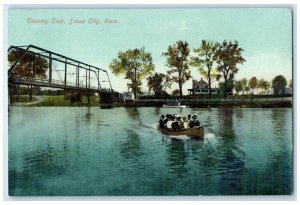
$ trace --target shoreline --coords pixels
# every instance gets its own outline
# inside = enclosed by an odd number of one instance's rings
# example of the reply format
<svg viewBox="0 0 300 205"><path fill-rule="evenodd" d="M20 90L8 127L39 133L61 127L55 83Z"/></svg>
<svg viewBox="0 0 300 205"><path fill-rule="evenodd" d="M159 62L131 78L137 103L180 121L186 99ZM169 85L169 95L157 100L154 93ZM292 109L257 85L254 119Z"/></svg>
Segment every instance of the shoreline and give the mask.
<svg viewBox="0 0 300 205"><path fill-rule="evenodd" d="M71 103L70 101L63 98L63 96L36 96L33 98L37 100L30 102L14 102L8 106L35 107L50 107L54 106L67 107L100 107L103 105L109 107L163 107L163 105L177 105L176 99L139 99L132 101L126 101L126 102L118 100L110 104L100 104L99 99L95 99L90 102L90 104L85 100L79 102L75 102ZM225 99L221 98L217 99L184 99L180 100L181 105L185 105L191 108L293 108L293 101L292 97L278 97L276 98L247 98L249 99L241 98L229 98Z"/></svg>

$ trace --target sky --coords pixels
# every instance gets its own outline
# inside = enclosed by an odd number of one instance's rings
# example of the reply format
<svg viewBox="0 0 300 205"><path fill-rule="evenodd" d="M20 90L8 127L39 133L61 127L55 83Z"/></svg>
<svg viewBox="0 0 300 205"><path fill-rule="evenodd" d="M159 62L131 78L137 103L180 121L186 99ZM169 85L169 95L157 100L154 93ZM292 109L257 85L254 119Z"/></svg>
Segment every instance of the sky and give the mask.
<svg viewBox="0 0 300 205"><path fill-rule="evenodd" d="M224 40L231 41L237 40L240 47L244 49L243 55L246 61L243 65L238 65L239 71L235 77L236 81L244 77L248 79L254 76L268 80L272 80L277 75L284 75L288 80L292 78L292 11L287 8L205 8L187 9L174 8L170 9L9 9L8 14L8 39L7 46L20 46L32 44L69 57L107 70L114 90L121 92L127 91L127 79L113 75L109 69L109 65L119 52L131 49L145 47L146 51L151 53L156 72L166 73L168 69L166 65L166 57L162 56L169 46L175 44L177 40L188 41L192 55L194 48L198 48L203 39L219 42ZM193 79L200 80L201 76L196 68L190 67ZM192 80L188 80L183 86L184 95L188 89L192 87ZM142 90L147 91L147 84L144 79ZM174 83L171 90L178 88L178 84ZM115 23L104 23L105 19L110 20ZM72 23L75 19L85 23ZM64 23L56 23L63 20ZM97 25L97 21L102 22Z"/></svg>

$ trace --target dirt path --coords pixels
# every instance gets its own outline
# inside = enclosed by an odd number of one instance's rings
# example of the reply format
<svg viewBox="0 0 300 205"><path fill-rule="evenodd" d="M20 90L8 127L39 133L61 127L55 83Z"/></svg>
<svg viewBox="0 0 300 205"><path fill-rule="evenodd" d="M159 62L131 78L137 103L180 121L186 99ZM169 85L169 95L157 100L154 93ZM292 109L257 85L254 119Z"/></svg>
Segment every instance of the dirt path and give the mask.
<svg viewBox="0 0 300 205"><path fill-rule="evenodd" d="M45 99L44 98L43 96L35 96L36 100L31 102L17 102L12 105L17 106L24 106L33 105L41 102Z"/></svg>

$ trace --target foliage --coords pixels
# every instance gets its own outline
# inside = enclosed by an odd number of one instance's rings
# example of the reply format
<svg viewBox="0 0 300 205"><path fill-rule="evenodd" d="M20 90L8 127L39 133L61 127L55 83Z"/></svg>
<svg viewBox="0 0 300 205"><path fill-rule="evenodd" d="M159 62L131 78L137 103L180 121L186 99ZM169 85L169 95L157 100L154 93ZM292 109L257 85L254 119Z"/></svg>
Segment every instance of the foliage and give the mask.
<svg viewBox="0 0 300 205"><path fill-rule="evenodd" d="M31 53L32 52L27 52L22 50L12 49L8 54L8 62L10 67L16 63L17 63L15 67L11 70L11 74L15 75L19 75L29 77L39 76L40 77L45 77L46 75L47 70L49 66L48 61L44 58L37 54ZM28 86L29 100L32 101L32 96L33 88L32 86ZM17 86L17 90L21 89L20 88L20 86ZM19 94L18 95L17 99L19 99ZM16 92L18 93L20 92L19 91Z"/></svg>
<svg viewBox="0 0 300 205"><path fill-rule="evenodd" d="M33 76L33 64L35 68L35 74L36 76L45 77L46 75L47 70L49 66L47 60L44 58L38 55L34 55L33 53L29 53L24 52L26 51L13 49L8 54L8 58L9 66L12 66L19 58L19 62L12 72L13 72L13 74L31 77Z"/></svg>
<svg viewBox="0 0 300 205"><path fill-rule="evenodd" d="M239 94L239 91L240 93L243 89L242 81L237 81L234 86L236 92Z"/></svg>
<svg viewBox="0 0 300 205"><path fill-rule="evenodd" d="M133 90L135 96L137 96L137 94L140 90L140 86L142 85L142 79L152 74L154 70L154 65L152 62L152 57L150 53L146 52L144 48L138 49L137 48L132 50L127 50L124 52L119 52L117 58L116 58L110 63L109 67L112 71L112 73L118 76L123 75L124 75L126 80L127 79L131 81L131 83L127 85Z"/></svg>
<svg viewBox="0 0 300 205"><path fill-rule="evenodd" d="M232 91L234 87L234 83L232 78L230 77L227 81L227 83L225 87L225 82L220 82L219 84L219 88L222 94L225 95L227 95L228 93L232 93ZM225 94L225 90L226 90L226 94Z"/></svg>
<svg viewBox="0 0 300 205"><path fill-rule="evenodd" d="M224 80L224 90L227 90L227 82L229 78L233 79L235 74L238 72L237 64L242 64L246 61L243 57L242 55L243 49L239 47L239 45L237 41L232 42L228 42L224 39L223 43L218 46L218 48L215 53L214 58L218 65L217 69L218 71L222 76ZM226 99L227 94L228 93L224 92L224 96Z"/></svg>
<svg viewBox="0 0 300 205"><path fill-rule="evenodd" d="M199 48L194 49L194 52L198 55L196 56L191 57L191 60L190 65L194 67L197 67L201 75L207 80L209 88L209 98L211 98L211 85L214 80L218 78L218 73L216 69L213 69L214 60L214 56L219 44L211 41L203 40Z"/></svg>
<svg viewBox="0 0 300 205"><path fill-rule="evenodd" d="M150 76L147 78L148 82L149 91L153 90L155 94L156 97L160 97L163 89L168 88L166 87L171 87L171 82L170 84L169 76L166 75L162 73L156 73L152 76Z"/></svg>
<svg viewBox="0 0 300 205"><path fill-rule="evenodd" d="M188 58L190 51L187 42L179 41L177 41L175 45L169 46L167 52L163 53L163 55L167 57L167 66L171 69L166 72L170 75L170 81L173 82L178 83L179 87L179 95L182 96L182 86L186 81L190 79L191 75L191 73L188 66L189 66ZM177 75L172 75L175 74Z"/></svg>
<svg viewBox="0 0 300 205"><path fill-rule="evenodd" d="M242 78L240 81L242 86L242 93L243 95L246 90L247 84L248 82L246 78Z"/></svg>
<svg viewBox="0 0 300 205"><path fill-rule="evenodd" d="M275 77L272 81L272 85L273 89L276 84L279 88L283 88L287 85L287 81L285 77L281 75L279 75Z"/></svg>
<svg viewBox="0 0 300 205"><path fill-rule="evenodd" d="M271 87L271 83L267 81L262 78L259 80L258 81L258 88L262 89L263 91L263 93L267 93L268 91Z"/></svg>
<svg viewBox="0 0 300 205"><path fill-rule="evenodd" d="M172 95L176 96L180 96L180 92L179 89L176 89L172 91Z"/></svg>
<svg viewBox="0 0 300 205"><path fill-rule="evenodd" d="M249 81L249 87L252 91L253 94L254 90L255 89L256 89L258 85L257 78L256 77L252 77Z"/></svg>

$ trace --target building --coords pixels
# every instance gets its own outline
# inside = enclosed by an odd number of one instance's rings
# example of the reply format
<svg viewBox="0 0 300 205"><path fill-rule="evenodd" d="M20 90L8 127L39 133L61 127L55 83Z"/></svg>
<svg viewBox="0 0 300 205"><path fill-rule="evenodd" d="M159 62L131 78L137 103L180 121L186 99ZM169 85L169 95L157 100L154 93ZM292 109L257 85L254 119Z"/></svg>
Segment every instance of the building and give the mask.
<svg viewBox="0 0 300 205"><path fill-rule="evenodd" d="M206 83L201 77L201 80L199 81L193 80L192 83L192 89L188 89L189 95L208 95L209 93L209 87L208 83ZM211 88L211 91L212 95L220 94L220 92L218 88Z"/></svg>
<svg viewBox="0 0 300 205"><path fill-rule="evenodd" d="M133 93L131 92L124 92L123 95L124 102L127 101L133 101L135 98Z"/></svg>

